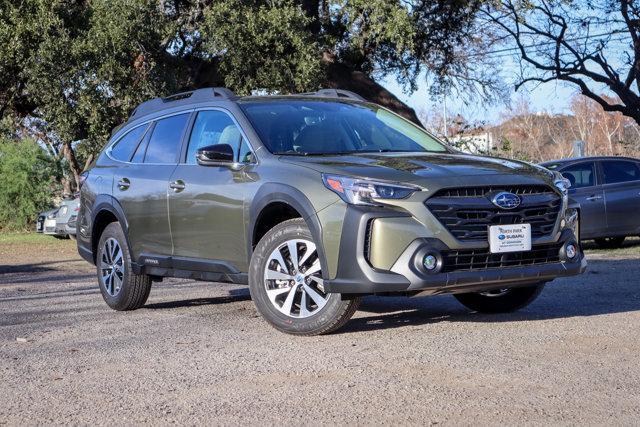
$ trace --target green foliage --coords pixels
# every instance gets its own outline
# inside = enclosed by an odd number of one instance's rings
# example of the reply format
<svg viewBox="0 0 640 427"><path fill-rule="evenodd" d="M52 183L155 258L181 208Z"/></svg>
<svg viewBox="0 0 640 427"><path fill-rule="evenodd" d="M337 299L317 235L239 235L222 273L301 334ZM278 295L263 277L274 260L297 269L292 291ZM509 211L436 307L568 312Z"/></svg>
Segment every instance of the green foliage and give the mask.
<svg viewBox="0 0 640 427"><path fill-rule="evenodd" d="M0 189L0 230L24 230L32 227L38 213L51 207L53 192L57 189L55 183L56 167L49 156L33 141L27 140L17 141L0 139L0 181L2 185Z"/></svg>
<svg viewBox="0 0 640 427"><path fill-rule="evenodd" d="M146 99L203 86L224 85L241 94L264 88L285 93L313 90L332 83L331 64L339 64L347 82L351 71L360 71L370 78L394 73L407 88L413 89L422 71L431 71L443 85L450 70L460 77L469 61L454 54L477 36L469 32L479 0L437 1L363 0L225 0L207 1L181 0L96 0L79 2L74 0L0 0L0 102L0 117L35 118L41 126L39 130L59 145L74 143L80 157L77 163L83 165L83 157L97 153L108 138L112 128L124 121L135 106ZM77 172L74 159L68 163Z"/></svg>
<svg viewBox="0 0 640 427"><path fill-rule="evenodd" d="M180 86L181 68L173 63L165 48L174 31L173 25L154 0L97 0L89 3L60 0L26 0L19 2L0 0L0 44L10 47L0 51L0 101L4 101L4 109L12 108L17 114L40 118L60 141L83 141L87 153L97 153L108 137L112 128L123 121L137 104L149 98L174 91Z"/></svg>
<svg viewBox="0 0 640 427"><path fill-rule="evenodd" d="M225 85L240 94L250 94L253 89L266 89L288 93L299 92L318 88L323 78L321 59L319 47L308 30L311 20L301 9L290 1L276 1L265 4L253 3L240 0L227 0L214 3L205 14L203 33L206 50L212 54L220 56L219 71L223 75Z"/></svg>

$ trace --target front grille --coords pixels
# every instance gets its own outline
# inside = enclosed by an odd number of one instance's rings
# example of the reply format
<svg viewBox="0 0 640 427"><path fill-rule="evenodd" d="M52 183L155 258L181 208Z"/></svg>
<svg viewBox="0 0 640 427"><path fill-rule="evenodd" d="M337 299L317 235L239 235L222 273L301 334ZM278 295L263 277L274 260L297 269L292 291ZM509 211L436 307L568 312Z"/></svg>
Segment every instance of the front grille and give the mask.
<svg viewBox="0 0 640 427"><path fill-rule="evenodd" d="M561 196L549 187L540 185L523 185L521 186L498 186L466 187L440 190L424 203L432 213L457 239L465 241L486 241L488 237L488 227L494 225L502 225L526 223L531 224L532 238L541 237L550 234L553 230L561 205ZM503 190L521 196L521 205L515 209L507 210L495 206L491 201L492 196Z"/></svg>
<svg viewBox="0 0 640 427"><path fill-rule="evenodd" d="M539 245L533 246L531 251L506 253L490 253L488 248L464 250L450 250L442 252L443 260L443 272L481 270L485 270L491 268L514 267L559 262L559 252L563 243L553 243L555 244Z"/></svg>

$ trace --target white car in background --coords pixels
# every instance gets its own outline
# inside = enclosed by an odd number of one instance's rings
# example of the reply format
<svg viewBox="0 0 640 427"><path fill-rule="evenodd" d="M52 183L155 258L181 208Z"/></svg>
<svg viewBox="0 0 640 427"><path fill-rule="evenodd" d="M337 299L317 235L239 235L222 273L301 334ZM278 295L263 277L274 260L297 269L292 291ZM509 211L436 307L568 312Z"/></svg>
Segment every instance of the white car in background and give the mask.
<svg viewBox="0 0 640 427"><path fill-rule="evenodd" d="M77 216L79 209L79 197L63 200L58 208L40 214L37 221L36 231L59 238L75 238Z"/></svg>

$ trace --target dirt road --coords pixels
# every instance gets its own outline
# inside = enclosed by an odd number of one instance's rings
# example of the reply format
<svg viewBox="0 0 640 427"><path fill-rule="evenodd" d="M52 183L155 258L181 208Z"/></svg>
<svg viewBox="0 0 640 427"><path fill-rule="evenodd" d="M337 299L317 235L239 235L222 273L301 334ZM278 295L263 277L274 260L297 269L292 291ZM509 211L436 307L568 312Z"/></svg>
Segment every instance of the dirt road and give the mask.
<svg viewBox="0 0 640 427"><path fill-rule="evenodd" d="M108 309L97 290L92 267L77 258L71 242L13 244L4 244L0 249L0 424L98 423L103 424L159 423L276 424L346 423L351 424L548 424L636 424L640 418L640 242L635 240L630 249L612 253L590 251L590 271L578 279L561 279L548 286L536 302L516 314L489 316L470 313L449 296L416 299L371 297L365 300L355 318L339 334L310 338L291 337L273 330L256 315L246 288L171 279L155 286L145 309L121 314Z"/></svg>

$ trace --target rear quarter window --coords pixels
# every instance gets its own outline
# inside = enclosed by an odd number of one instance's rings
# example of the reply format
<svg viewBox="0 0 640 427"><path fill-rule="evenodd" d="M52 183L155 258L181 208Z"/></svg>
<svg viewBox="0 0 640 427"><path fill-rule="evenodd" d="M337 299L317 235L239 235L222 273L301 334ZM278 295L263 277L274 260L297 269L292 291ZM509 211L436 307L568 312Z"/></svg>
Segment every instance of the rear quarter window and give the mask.
<svg viewBox="0 0 640 427"><path fill-rule="evenodd" d="M640 169L636 163L631 161L617 160L602 161L603 174L604 176L604 183L607 184L627 182L636 181L640 181Z"/></svg>

